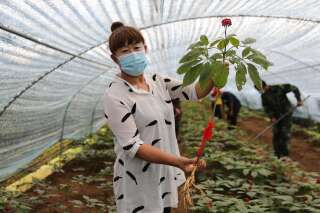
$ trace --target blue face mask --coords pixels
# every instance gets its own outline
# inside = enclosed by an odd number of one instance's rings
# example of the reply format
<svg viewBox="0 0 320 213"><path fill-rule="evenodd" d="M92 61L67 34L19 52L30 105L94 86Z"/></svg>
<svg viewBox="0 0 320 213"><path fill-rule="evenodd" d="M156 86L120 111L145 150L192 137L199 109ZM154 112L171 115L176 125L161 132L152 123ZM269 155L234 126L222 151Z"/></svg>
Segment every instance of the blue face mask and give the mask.
<svg viewBox="0 0 320 213"><path fill-rule="evenodd" d="M131 76L137 76L142 75L145 69L148 64L148 62L144 52L142 51L138 51L140 52L135 52L124 55L119 57L119 61L120 65L122 71Z"/></svg>

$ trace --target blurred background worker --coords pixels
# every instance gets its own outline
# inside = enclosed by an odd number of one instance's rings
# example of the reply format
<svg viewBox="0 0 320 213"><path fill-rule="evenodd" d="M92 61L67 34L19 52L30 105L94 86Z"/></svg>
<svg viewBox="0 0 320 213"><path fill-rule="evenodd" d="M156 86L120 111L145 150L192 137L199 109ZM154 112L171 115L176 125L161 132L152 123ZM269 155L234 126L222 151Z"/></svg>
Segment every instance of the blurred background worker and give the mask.
<svg viewBox="0 0 320 213"><path fill-rule="evenodd" d="M214 112L214 116L220 118L220 119L225 118L223 107L223 104L221 96L221 92L218 87L217 89L216 87L210 92L209 97L211 101L212 112ZM215 112L214 109L214 105L215 107Z"/></svg>
<svg viewBox="0 0 320 213"><path fill-rule="evenodd" d="M210 94L210 99L212 102L212 110L214 110L214 105L216 101L216 105L215 116L221 119L227 119L229 124L230 124L229 128L231 129L232 128L237 124L237 120L238 116L241 106L241 104L239 100L235 95L230 92L223 91L218 89L219 88L214 88Z"/></svg>
<svg viewBox="0 0 320 213"><path fill-rule="evenodd" d="M290 84L272 85L267 85L266 82L262 81L262 91L261 95L262 103L264 110L272 122L276 122L280 118L279 122L273 126L273 146L275 154L278 158L284 157L289 155L288 144L290 140L291 133L292 117L293 111L293 107L288 98L286 94L290 92L293 92L297 100L297 106L302 106L301 96L298 88Z"/></svg>
<svg viewBox="0 0 320 213"><path fill-rule="evenodd" d="M239 100L235 95L230 92L224 91L223 93L222 91L221 97L223 104L227 117L228 123L230 124L229 128L234 128L234 127L237 123L238 114L239 114L241 106L241 104Z"/></svg>

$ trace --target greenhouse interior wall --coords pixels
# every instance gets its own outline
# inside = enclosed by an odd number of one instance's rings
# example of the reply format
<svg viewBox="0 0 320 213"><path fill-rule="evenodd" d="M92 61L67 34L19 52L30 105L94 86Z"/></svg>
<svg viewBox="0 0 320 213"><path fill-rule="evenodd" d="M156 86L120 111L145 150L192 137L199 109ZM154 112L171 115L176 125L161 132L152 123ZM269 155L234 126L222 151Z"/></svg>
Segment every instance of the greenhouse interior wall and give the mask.
<svg viewBox="0 0 320 213"><path fill-rule="evenodd" d="M264 52L273 64L269 71L261 72L261 77L270 84L290 83L299 87L303 97L310 96L303 107L295 112L296 116L320 121L320 15L320 1L308 0L285 1L273 0L268 1L198 0L59 0L52 1L43 0L0 0L0 180L4 180L24 168L47 148L65 138L77 139L95 131L105 123L103 109L103 94L106 87L112 80L118 69L111 59L107 41L110 34L111 22L118 21L140 28L145 37L148 48L148 58L150 62L147 72L158 73L181 79L182 77L176 73L181 58L189 45L199 39L200 35L207 35L211 40L223 35L223 28L219 27L222 17L230 17L234 21L229 33L235 33L239 38L254 37L257 41L253 46ZM261 109L260 96L251 83L238 92L234 82L235 72L231 70L229 84L223 89L234 92L240 99L242 103L252 109ZM289 98L294 102L293 96Z"/></svg>

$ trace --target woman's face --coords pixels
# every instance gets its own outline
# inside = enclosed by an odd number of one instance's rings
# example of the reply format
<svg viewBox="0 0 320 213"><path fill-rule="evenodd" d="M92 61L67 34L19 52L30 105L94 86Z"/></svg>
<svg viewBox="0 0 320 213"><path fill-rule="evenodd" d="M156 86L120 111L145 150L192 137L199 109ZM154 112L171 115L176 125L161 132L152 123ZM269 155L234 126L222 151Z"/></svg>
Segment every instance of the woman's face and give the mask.
<svg viewBox="0 0 320 213"><path fill-rule="evenodd" d="M145 45L141 42L133 44L131 44L127 45L116 50L115 55L118 59L121 56L129 54L133 52L137 52L146 51L146 45Z"/></svg>

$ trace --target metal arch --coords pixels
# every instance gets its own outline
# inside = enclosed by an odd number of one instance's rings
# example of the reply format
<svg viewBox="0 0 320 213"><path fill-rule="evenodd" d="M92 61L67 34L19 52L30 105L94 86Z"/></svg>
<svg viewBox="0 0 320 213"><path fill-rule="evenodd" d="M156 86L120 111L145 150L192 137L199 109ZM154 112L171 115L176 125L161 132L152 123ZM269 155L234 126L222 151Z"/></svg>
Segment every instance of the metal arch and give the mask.
<svg viewBox="0 0 320 213"><path fill-rule="evenodd" d="M310 68L320 73L320 69L317 69L316 66L310 64L302 61L298 59L295 57L294 57L282 52L274 50L269 50L269 51L280 55L290 59L298 62L304 65L308 68Z"/></svg>
<svg viewBox="0 0 320 213"><path fill-rule="evenodd" d="M59 68L64 65L76 58L79 58L86 61L106 67L111 68L111 66L107 66L107 65L93 60L82 57L80 56L94 48L91 47L82 53L76 55L74 54L59 48L53 46L49 44L39 41L36 39L16 31L8 28L4 26L0 23L0 29L5 31L16 35L33 42L44 46L50 49L52 49L63 53L72 56L72 57L62 63L57 65L57 66L45 73L35 80L33 81L10 100L3 108L0 112L0 118L8 108L22 95L36 84L45 77Z"/></svg>
<svg viewBox="0 0 320 213"><path fill-rule="evenodd" d="M60 64L49 71L45 73L37 79L31 82L31 84L30 84L22 90L9 101L3 108L0 112L0 118L4 113L11 105L16 100L29 89L38 82L46 76L48 75L62 66L74 59L76 57L71 57L71 58L65 61L64 63Z"/></svg>
<svg viewBox="0 0 320 213"><path fill-rule="evenodd" d="M102 98L103 96L102 94L97 100L94 105L93 112L92 110L91 116L92 114L91 119L90 125L91 127L91 131L89 132L93 132L93 128L94 118L97 106L98 106L98 104Z"/></svg>
<svg viewBox="0 0 320 213"><path fill-rule="evenodd" d="M62 128L60 136L60 140L64 139L63 138L64 132L64 126L66 118L67 112L73 100L78 94L79 93L86 87L91 84L91 82L95 80L107 72L108 71L105 71L97 75L91 79L85 84L74 93L70 99L67 105L66 106L63 117L62 126Z"/></svg>
<svg viewBox="0 0 320 213"><path fill-rule="evenodd" d="M227 16L230 17L248 17L265 18L284 19L286 19L298 21L305 21L315 23L320 23L320 21L312 20L307 20L299 18L288 17L284 17L264 16L253 16L243 15L240 15L236 16ZM296 58L279 51L269 50L267 51L273 52L277 54L281 55L290 59L298 62L318 72L320 72L320 70L314 67L319 66L319 64L318 64L315 66L302 61ZM212 18L217 17L215 18L222 17L226 17L224 16L206 16L208 17L204 17L187 19L178 20L170 22L153 25L141 28L139 29L143 30L154 27L160 26L177 22L188 21L194 19L199 19ZM100 101L103 96L102 96L96 101L94 109L92 112L92 117L90 125L91 125L91 132L92 132L94 116L96 109L97 105ZM241 93L241 95L245 98L245 102L247 102L247 105L250 106L250 104L247 99L246 96ZM94 48L104 44L108 41L107 40L102 43L101 44L94 47L91 48L94 49ZM281 73L272 73L272 75L276 75Z"/></svg>
<svg viewBox="0 0 320 213"><path fill-rule="evenodd" d="M85 58L81 56L91 50L104 44L108 41L106 39L102 42L89 48L86 50L78 54L74 54L62 49L38 40L30 36L25 35L15 30L9 28L5 26L0 23L0 29L19 36L23 38L46 47L63 53L72 56L70 59L58 65L58 66L47 72L34 81L32 83L22 90L10 101L8 103L0 112L0 118L6 110L10 107L12 103L16 100L23 94L42 79L63 65L71 61L75 58L79 58L96 64L110 68L110 67L105 64L89 59ZM298 21L303 21L315 23L320 23L320 20L305 19L301 18L287 17L271 16L267 16L249 15L241 14L239 15L228 15L208 16L198 17L182 19L171 21L165 23L161 23L140 28L142 30L144 30L155 27L180 22L193 20L213 18L220 18L228 16L229 17L243 17L260 18L283 19L293 20Z"/></svg>
<svg viewBox="0 0 320 213"><path fill-rule="evenodd" d="M278 74L289 73L300 70L307 68L310 66L315 67L313 68L318 67L320 66L320 63L316 63L318 64L308 65L302 66L297 68L287 69L285 69L280 72L278 72Z"/></svg>
<svg viewBox="0 0 320 213"><path fill-rule="evenodd" d="M302 61L292 56L291 56L279 51L267 49L267 51L283 56L290 59L294 61L296 61L304 65L305 66L298 69L301 69L306 68L310 68L320 73L320 70L316 68L319 64L312 65ZM277 76L283 80L285 81L285 78L281 76L280 75L284 73L289 73L294 71L296 69L291 69L293 70L289 70L282 72L270 72L271 76Z"/></svg>
<svg viewBox="0 0 320 213"><path fill-rule="evenodd" d="M155 27L175 23L193 20L203 19L214 18L222 18L226 17L241 18L249 17L250 18L261 18L280 19L291 20L298 21L302 21L314 23L319 24L320 22L320 20L305 19L301 18L289 17L271 16L267 16L261 15L262 16L254 15L249 15L241 14L239 15L224 15L206 16L200 17L188 18L171 21L165 23L161 23L147 26L145 27L139 28L140 30L144 30ZM102 42L101 43L94 46L90 49L93 49L102 45L106 43L109 40L106 40Z"/></svg>
<svg viewBox="0 0 320 213"><path fill-rule="evenodd" d="M15 30L9 28L0 23L0 29L2 30L18 36L31 41L37 44L39 44L50 49L56 50L57 51L74 57L75 58L79 58L86 61L101 65L102 66L107 66L107 65L87 58L80 56L82 55L89 51L93 49L95 47L91 47L82 52L78 54L75 54L70 52L54 46L50 44L37 40L37 39L27 35L21 33ZM101 42L99 46L103 45L102 44Z"/></svg>

